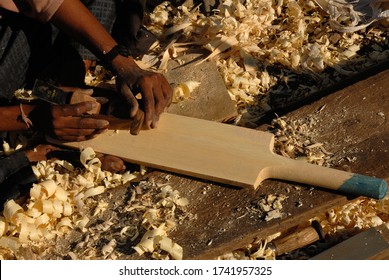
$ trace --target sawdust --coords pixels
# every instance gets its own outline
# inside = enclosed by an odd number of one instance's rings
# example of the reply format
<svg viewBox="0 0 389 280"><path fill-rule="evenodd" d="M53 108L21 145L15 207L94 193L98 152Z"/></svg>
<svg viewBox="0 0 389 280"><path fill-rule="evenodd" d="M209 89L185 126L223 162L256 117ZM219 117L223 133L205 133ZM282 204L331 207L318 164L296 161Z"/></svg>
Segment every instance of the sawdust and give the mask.
<svg viewBox="0 0 389 280"><path fill-rule="evenodd" d="M269 130L275 135L275 143L274 148L276 153L288 158L305 161L309 163L327 167L331 166L332 158L333 154L325 149L325 143L318 142L315 138L319 134L315 128L316 125L319 120L319 113L315 115L309 115L304 119L292 120L294 119L278 118L273 120Z"/></svg>

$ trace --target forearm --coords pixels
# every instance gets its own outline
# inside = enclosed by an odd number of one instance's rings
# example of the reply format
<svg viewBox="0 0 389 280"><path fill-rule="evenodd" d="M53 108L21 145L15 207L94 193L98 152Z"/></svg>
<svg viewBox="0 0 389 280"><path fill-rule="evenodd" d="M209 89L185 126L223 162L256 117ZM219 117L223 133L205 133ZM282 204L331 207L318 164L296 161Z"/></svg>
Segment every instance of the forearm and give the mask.
<svg viewBox="0 0 389 280"><path fill-rule="evenodd" d="M104 54L110 51L117 43L109 33L87 8L78 0L64 0L62 4L52 18L50 22L57 26L57 27L90 50L95 56L104 62ZM116 72L123 68L123 64L126 64L126 68L133 67L134 71L139 71L139 67L131 57L128 58L124 57L117 57L107 66Z"/></svg>
<svg viewBox="0 0 389 280"><path fill-rule="evenodd" d="M62 4L52 18L51 22L64 32L73 37L77 41L85 46L99 58L101 58L104 52L108 52L110 50L117 44L110 34L105 29L101 24L85 6L78 0L64 0Z"/></svg>
<svg viewBox="0 0 389 280"><path fill-rule="evenodd" d="M0 132L3 131L25 131L29 130L29 128L23 120L22 117L21 107L19 105L17 106L11 106L1 107L0 110ZM27 105L23 104L22 109L26 116L28 116L33 110L36 106L34 105Z"/></svg>

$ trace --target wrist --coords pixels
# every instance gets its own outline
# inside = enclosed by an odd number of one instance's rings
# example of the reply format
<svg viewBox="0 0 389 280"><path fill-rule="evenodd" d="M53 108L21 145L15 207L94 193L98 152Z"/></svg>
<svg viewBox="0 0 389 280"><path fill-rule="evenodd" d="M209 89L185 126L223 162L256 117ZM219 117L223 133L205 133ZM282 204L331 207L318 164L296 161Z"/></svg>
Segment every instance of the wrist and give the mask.
<svg viewBox="0 0 389 280"><path fill-rule="evenodd" d="M129 60L133 61L131 51L126 47L122 45L118 44L117 44L108 51L103 51L103 54L101 60L104 65L111 70L115 72L116 75L119 70L120 70L120 62L124 60L128 63L128 59Z"/></svg>
<svg viewBox="0 0 389 280"><path fill-rule="evenodd" d="M118 44L116 45L108 51L103 51L103 61L108 62L106 63L111 63L117 56L132 57L132 54L130 50L126 47L122 45Z"/></svg>

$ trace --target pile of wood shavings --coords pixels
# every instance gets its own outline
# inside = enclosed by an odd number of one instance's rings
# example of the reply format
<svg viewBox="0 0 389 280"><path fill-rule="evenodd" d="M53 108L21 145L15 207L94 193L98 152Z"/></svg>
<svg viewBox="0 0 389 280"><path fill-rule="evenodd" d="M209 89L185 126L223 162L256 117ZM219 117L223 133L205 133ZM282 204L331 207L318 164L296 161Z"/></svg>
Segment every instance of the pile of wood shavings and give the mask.
<svg viewBox="0 0 389 280"><path fill-rule="evenodd" d="M286 218L287 214L282 212L283 206L282 207L282 202L287 199L287 196L283 195L276 195L270 194L262 197L257 201L252 202L252 203L254 207L259 209L260 213L259 217L262 217L265 221L269 221L275 219Z"/></svg>
<svg viewBox="0 0 389 280"><path fill-rule="evenodd" d="M381 224L389 222L389 196L381 200L378 200L363 198L343 206L332 209L326 213L326 218L321 221L322 228L331 235L340 235L344 234L346 236L353 233L350 229L355 229L358 231L381 225Z"/></svg>
<svg viewBox="0 0 389 280"><path fill-rule="evenodd" d="M218 258L220 260L255 260L259 259L270 260L275 260L276 256L275 251L267 246L271 241L275 239L281 235L281 233L276 233L267 237L268 238L258 240L244 248L227 253L223 255Z"/></svg>
<svg viewBox="0 0 389 280"><path fill-rule="evenodd" d="M179 193L175 191L168 185L156 185L152 183L141 182L140 184L132 189L128 199L123 199L119 197L117 201L111 196L106 200L115 201L113 205L104 211L96 214L96 207L93 214L94 218L86 233L82 235L81 240L70 252L66 251L60 253L63 255L68 255L73 259L125 259L135 253L148 259L182 259L183 254L183 250L181 246L174 242L168 237L168 233L175 229L176 225L183 222L188 216L184 209L188 202L185 198L180 197ZM107 204L101 197L99 203Z"/></svg>
<svg viewBox="0 0 389 280"><path fill-rule="evenodd" d="M317 136L317 132L315 130L315 126L318 121L318 115L309 115L304 119L297 119L299 120L288 119L284 117L274 119L269 130L275 135L274 151L279 154L285 157L308 162L309 163L327 167L331 165L333 153L330 152L325 149L325 144L315 140L315 136Z"/></svg>
<svg viewBox="0 0 389 280"><path fill-rule="evenodd" d="M239 109L244 117L237 120L240 124L245 125L258 119L264 111L315 92L388 58L389 54L387 32L385 27L377 26L366 31L365 30L352 33L341 33L331 28L328 15L313 1L265 0L249 0L245 1L233 0L225 0L216 8L212 16L203 16L198 7L182 5L176 8L167 2L162 3L149 15L147 28L160 37L162 42L166 42L167 49L163 49L164 53L159 56L160 60L173 59L186 50L185 47L191 44L209 50L210 53L207 58L216 62L232 98L236 101ZM161 65L167 64L162 61Z"/></svg>
<svg viewBox="0 0 389 280"><path fill-rule="evenodd" d="M389 195L383 199L379 200L367 198L360 198L345 205L331 209L319 217L315 217L311 220L319 221L326 235L325 246L313 245L291 252L292 259L305 259L311 257L325 249L331 244L335 244L369 228L378 226L385 223L389 226ZM316 134L315 127L318 115L310 115L304 119L278 118L274 120L270 129L275 135L275 152L286 157L303 160L314 164L331 167L332 162L332 154L324 149L325 143L318 143L315 139ZM259 259L274 260L278 258L273 250L267 247L268 243L280 236L281 233L277 233L264 239L260 239L244 248L227 253L219 257L219 259Z"/></svg>
<svg viewBox="0 0 389 280"><path fill-rule="evenodd" d="M80 160L84 167L80 169L63 160L54 160L42 161L32 168L39 181L32 187L27 202L19 204L13 200L6 202L0 221L0 248L2 259L18 259L25 258L27 250L31 258L50 259L56 258L95 259L117 258L124 254L114 249L125 246L127 251L136 250L139 254L150 253L152 258L163 259L173 258L182 259L182 248L168 237L168 234L183 217L175 214L187 205L188 201L167 185L154 187L147 191L139 187L134 190L131 197L118 215L134 216L138 217L130 220L131 225L123 225L117 222L124 217L115 218L112 212L110 217L103 216L110 205L100 198L108 190L127 184L137 178L138 174L128 172L117 174L101 170L101 163L91 148L87 148L82 151ZM76 245L67 245L62 249L56 246L67 240L68 234L77 232L81 234L82 240ZM106 240L107 236L107 231L115 233L110 240Z"/></svg>
<svg viewBox="0 0 389 280"><path fill-rule="evenodd" d="M275 136L275 152L276 152L286 157L303 160L313 164L331 167L334 153L329 152L324 148L325 144L315 141L316 132L315 127L320 110L317 114L309 115L304 119L276 118L273 122L271 129ZM388 196L381 200L366 198L361 198L346 205L329 210L323 217L315 217L314 219L320 222L329 239L343 239L357 232L371 227L375 227L389 222L389 198Z"/></svg>
<svg viewBox="0 0 389 280"><path fill-rule="evenodd" d="M158 37L160 44L155 46L137 63L143 68L161 72L167 71L168 60L174 59L180 62L180 56L196 48L208 51L208 56L202 61L211 60L216 63L232 99L236 101L239 114L236 123L243 126L253 127L266 111L283 106L314 93L389 58L388 32L386 27L378 24L366 30L350 33L342 33L331 28L329 17L314 1L294 0L248 0L244 1L234 0L223 0L213 11L212 15L206 16L201 13L199 6L194 6L191 1L186 1L183 5L176 7L165 1L145 16L145 26ZM86 78L87 84L96 85L107 79L106 72L98 65Z"/></svg>

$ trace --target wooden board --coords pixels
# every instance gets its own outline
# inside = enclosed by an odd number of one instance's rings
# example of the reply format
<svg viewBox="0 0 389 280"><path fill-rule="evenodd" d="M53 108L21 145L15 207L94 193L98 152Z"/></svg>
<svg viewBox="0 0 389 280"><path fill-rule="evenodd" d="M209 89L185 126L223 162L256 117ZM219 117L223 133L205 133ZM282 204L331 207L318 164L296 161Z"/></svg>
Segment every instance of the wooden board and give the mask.
<svg viewBox="0 0 389 280"><path fill-rule="evenodd" d="M324 167L283 157L273 153L274 138L273 134L252 129L166 113L161 116L159 127L156 129L144 131L135 136L125 131L118 131L110 130L96 138L82 142L60 143L66 146L76 148L91 147L97 152L117 156L127 161L164 170L240 187L252 187L257 188L263 180L271 178L297 182L358 195L382 199L387 193L387 184L385 180L375 178Z"/></svg>
<svg viewBox="0 0 389 280"><path fill-rule="evenodd" d="M198 53L191 53L178 57L173 60L169 60L168 66L168 70L165 75L170 84L174 87L179 84L191 81L199 83L199 85L190 95L190 97L176 103L172 103L167 110L167 112L180 115L215 121L224 122L232 119L237 116L237 111L235 103L231 98L227 90L225 83L214 62L206 61L198 65L196 65L199 60L204 59L205 54L196 52Z"/></svg>
<svg viewBox="0 0 389 280"><path fill-rule="evenodd" d="M263 239L272 234L279 232L286 232L302 224L307 224L309 219L324 216L327 210L344 205L357 197L348 196L296 184L273 180L265 180L257 191L246 189L233 189L203 181L193 180L177 176L170 176L169 183L183 195L190 198L190 210L197 215L197 219L178 227L173 236L175 240L184 247L184 257L190 259L211 259L236 249L243 248L258 239ZM305 119L310 115L316 115L319 120L314 128L319 132L315 140L324 143L327 150L334 153L334 164L336 168L363 173L389 180L389 150L387 146L389 142L388 123L382 116L389 117L389 70L382 69L372 75L359 76L359 81L337 90L330 95L288 113L286 117L295 120ZM288 196L283 205L283 212L289 214L285 217L267 222L257 214L252 212L253 204L259 197L270 194L276 195L283 194ZM158 182L167 182L165 173L155 172L150 176ZM260 128L264 130L269 126L265 124Z"/></svg>

